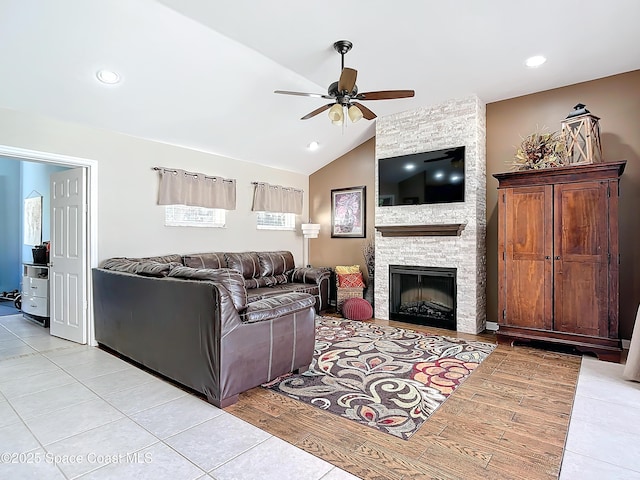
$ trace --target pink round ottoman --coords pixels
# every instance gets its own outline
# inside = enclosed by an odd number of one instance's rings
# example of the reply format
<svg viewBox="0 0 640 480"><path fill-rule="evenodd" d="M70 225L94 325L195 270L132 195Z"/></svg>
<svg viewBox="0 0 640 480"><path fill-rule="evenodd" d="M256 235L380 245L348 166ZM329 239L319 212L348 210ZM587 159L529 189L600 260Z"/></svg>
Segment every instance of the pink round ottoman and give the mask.
<svg viewBox="0 0 640 480"><path fill-rule="evenodd" d="M373 312L371 304L366 300L362 298L350 298L345 301L342 308L342 312L344 317L350 320L366 320L372 318Z"/></svg>

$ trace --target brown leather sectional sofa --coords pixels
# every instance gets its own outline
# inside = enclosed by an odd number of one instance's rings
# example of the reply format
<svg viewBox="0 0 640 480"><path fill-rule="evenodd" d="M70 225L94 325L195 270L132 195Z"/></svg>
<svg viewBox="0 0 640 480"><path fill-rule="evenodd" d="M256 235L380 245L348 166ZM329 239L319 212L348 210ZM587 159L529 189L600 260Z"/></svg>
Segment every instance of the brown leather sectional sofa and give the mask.
<svg viewBox="0 0 640 480"><path fill-rule="evenodd" d="M311 362L315 343L315 309L319 312L327 305L329 272L321 269L295 268L291 252L278 252L209 253L140 258L116 258L105 261L100 268L93 269L93 284L95 335L98 343L152 370L205 395L210 403L222 408L235 403L240 393L289 372L306 370Z"/></svg>

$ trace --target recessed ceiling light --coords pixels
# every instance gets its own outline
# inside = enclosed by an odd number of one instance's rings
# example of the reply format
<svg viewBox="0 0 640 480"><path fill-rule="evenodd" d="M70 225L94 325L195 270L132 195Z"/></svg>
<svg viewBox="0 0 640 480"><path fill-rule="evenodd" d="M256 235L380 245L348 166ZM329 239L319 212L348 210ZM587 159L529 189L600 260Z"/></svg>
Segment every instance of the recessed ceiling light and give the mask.
<svg viewBox="0 0 640 480"><path fill-rule="evenodd" d="M434 178L437 179L442 179L444 176L444 172L440 171L438 171L434 174Z"/></svg>
<svg viewBox="0 0 640 480"><path fill-rule="evenodd" d="M547 59L543 56L541 55L538 55L530 57L524 62L527 67L534 68L540 66L545 63Z"/></svg>
<svg viewBox="0 0 640 480"><path fill-rule="evenodd" d="M407 164L403 167L407 170L411 170L415 169L415 165L413 164Z"/></svg>
<svg viewBox="0 0 640 480"><path fill-rule="evenodd" d="M314 151L318 149L319 147L319 143L316 141L311 141L307 147L309 150Z"/></svg>
<svg viewBox="0 0 640 480"><path fill-rule="evenodd" d="M100 82L110 85L119 83L120 79L119 74L114 71L104 69L100 69L96 74L96 76Z"/></svg>

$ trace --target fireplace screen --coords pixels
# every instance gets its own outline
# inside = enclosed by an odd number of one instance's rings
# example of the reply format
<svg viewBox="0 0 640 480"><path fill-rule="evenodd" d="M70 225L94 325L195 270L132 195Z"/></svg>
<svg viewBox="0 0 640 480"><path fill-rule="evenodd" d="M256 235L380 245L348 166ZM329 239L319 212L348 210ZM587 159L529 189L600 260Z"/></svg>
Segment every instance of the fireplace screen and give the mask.
<svg viewBox="0 0 640 480"><path fill-rule="evenodd" d="M412 266L402 266L390 265L390 292L389 319L456 330L456 268L448 268Z"/></svg>

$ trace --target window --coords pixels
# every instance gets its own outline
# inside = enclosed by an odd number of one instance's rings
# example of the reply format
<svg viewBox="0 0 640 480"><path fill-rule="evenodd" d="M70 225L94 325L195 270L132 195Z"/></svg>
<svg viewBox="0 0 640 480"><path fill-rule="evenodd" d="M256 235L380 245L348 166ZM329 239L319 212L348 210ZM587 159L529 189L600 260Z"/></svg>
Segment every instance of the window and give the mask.
<svg viewBox="0 0 640 480"><path fill-rule="evenodd" d="M215 209L191 206L179 205L167 205L165 208L165 226L183 226L206 227L225 228L226 212L224 209Z"/></svg>
<svg viewBox="0 0 640 480"><path fill-rule="evenodd" d="M295 230L295 214L291 213L258 212L257 213L257 229L276 230Z"/></svg>

